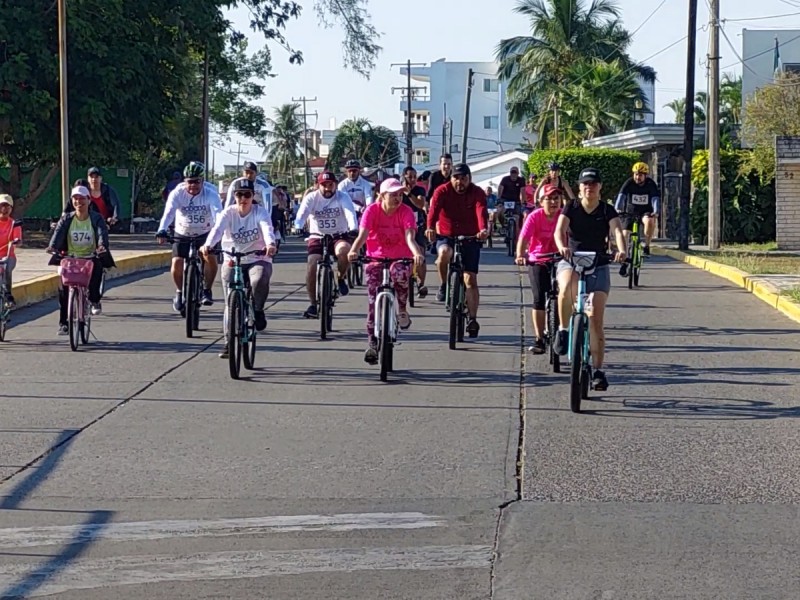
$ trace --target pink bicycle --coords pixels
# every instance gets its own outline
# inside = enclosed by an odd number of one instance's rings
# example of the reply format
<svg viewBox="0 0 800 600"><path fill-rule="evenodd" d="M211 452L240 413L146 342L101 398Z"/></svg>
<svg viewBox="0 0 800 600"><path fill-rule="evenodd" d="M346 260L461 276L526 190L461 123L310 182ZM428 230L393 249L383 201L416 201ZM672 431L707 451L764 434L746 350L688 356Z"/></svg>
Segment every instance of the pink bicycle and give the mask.
<svg viewBox="0 0 800 600"><path fill-rule="evenodd" d="M94 267L93 256L88 258L81 258L65 255L61 258L59 269L62 285L68 292L67 314L70 346L73 352L78 349L79 341L85 345L89 343L91 328L91 306L89 300L88 288Z"/></svg>

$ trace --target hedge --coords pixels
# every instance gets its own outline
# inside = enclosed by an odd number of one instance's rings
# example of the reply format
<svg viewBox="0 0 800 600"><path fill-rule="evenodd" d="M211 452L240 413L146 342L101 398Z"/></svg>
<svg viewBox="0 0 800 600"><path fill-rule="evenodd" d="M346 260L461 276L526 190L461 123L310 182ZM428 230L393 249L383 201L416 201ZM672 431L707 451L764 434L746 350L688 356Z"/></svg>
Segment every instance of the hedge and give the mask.
<svg viewBox="0 0 800 600"><path fill-rule="evenodd" d="M641 160L640 154L633 151L627 151L604 149L574 148L563 150L538 150L533 152L528 159L528 167L531 172L537 174L540 179L548 173L547 165L552 162L558 162L562 168L562 175L569 183L573 190L577 194L577 180L581 171L588 167L594 167L600 170L603 180L602 197L613 201L625 181L630 177L632 165Z"/></svg>
<svg viewBox="0 0 800 600"><path fill-rule="evenodd" d="M721 150L720 156L722 229L721 236L721 243L760 243L774 240L776 231L776 202L774 181L766 185L762 184L755 171L743 175L741 165L748 150ZM690 223L692 235L696 243L707 244L708 184L708 151L699 149L694 155L692 167L692 182L695 192L692 201Z"/></svg>

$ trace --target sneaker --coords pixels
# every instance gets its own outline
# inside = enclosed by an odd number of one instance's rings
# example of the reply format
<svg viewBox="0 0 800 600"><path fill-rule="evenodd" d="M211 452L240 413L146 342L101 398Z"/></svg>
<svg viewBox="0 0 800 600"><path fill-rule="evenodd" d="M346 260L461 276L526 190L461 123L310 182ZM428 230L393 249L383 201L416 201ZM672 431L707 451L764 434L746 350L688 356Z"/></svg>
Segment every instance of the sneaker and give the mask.
<svg viewBox="0 0 800 600"><path fill-rule="evenodd" d="M68 325L66 324L61 324L59 325L58 334L59 336L68 335L69 331Z"/></svg>
<svg viewBox="0 0 800 600"><path fill-rule="evenodd" d="M93 316L97 316L101 314L102 312L102 306L100 302L96 302L98 303L92 303L91 306L91 313Z"/></svg>
<svg viewBox="0 0 800 600"><path fill-rule="evenodd" d="M344 278L340 278L338 282L338 288L340 296L344 296L348 295L349 291L349 288Z"/></svg>
<svg viewBox="0 0 800 600"><path fill-rule="evenodd" d="M470 338L474 338L478 337L478 335L480 328L479 324L475 318L469 318L466 326L466 330Z"/></svg>
<svg viewBox="0 0 800 600"><path fill-rule="evenodd" d="M628 265L627 263L623 263L620 267L619 274L623 277L627 277L628 273Z"/></svg>
<svg viewBox="0 0 800 600"><path fill-rule="evenodd" d="M605 391L608 389L609 385L608 381L603 371L599 370L595 370L593 374L592 385L593 389L597 391Z"/></svg>
<svg viewBox="0 0 800 600"><path fill-rule="evenodd" d="M229 347L227 343L223 346L223 347L222 351L218 354L219 358L224 359L229 358Z"/></svg>
<svg viewBox="0 0 800 600"><path fill-rule="evenodd" d="M16 306L16 302L12 294L10 294L10 293L6 295L6 302L9 308L15 308Z"/></svg>
<svg viewBox="0 0 800 600"><path fill-rule="evenodd" d="M173 300L173 310L177 313L182 313L184 302L183 304L182 292L177 292Z"/></svg>
<svg viewBox="0 0 800 600"><path fill-rule="evenodd" d="M314 319L318 318L318 308L316 304L311 304L308 308L303 314L304 318L310 319Z"/></svg>
<svg viewBox="0 0 800 600"><path fill-rule="evenodd" d="M411 326L412 322L409 315L405 312L400 312L398 320L399 326L401 330L407 330Z"/></svg>
<svg viewBox="0 0 800 600"><path fill-rule="evenodd" d="M370 338L369 344L364 356L364 360L367 364L374 365L378 363L378 359L377 342L374 338Z"/></svg>
<svg viewBox="0 0 800 600"><path fill-rule="evenodd" d="M536 355L540 355L545 353L546 349L544 340L540 338L536 338L532 346L530 346L528 350L532 353Z"/></svg>
<svg viewBox="0 0 800 600"><path fill-rule="evenodd" d="M437 294L436 298L438 302L444 302L446 297L446 285L441 285Z"/></svg>
<svg viewBox="0 0 800 600"><path fill-rule="evenodd" d="M417 296L421 299L427 297L428 293L428 289L427 287L423 285L423 286L419 287Z"/></svg>
<svg viewBox="0 0 800 600"><path fill-rule="evenodd" d="M261 332L265 330L267 326L267 321L264 310L259 311L254 311L255 327L257 331Z"/></svg>
<svg viewBox="0 0 800 600"><path fill-rule="evenodd" d="M649 256L650 256L650 246L648 245L644 245L642 246L644 255Z"/></svg>
<svg viewBox="0 0 800 600"><path fill-rule="evenodd" d="M202 293L202 304L205 306L210 306L214 304L212 292L210 289L204 289Z"/></svg>
<svg viewBox="0 0 800 600"><path fill-rule="evenodd" d="M554 345L554 349L557 354L561 356L565 356L568 352L569 338L569 334L568 330L559 330L556 336Z"/></svg>

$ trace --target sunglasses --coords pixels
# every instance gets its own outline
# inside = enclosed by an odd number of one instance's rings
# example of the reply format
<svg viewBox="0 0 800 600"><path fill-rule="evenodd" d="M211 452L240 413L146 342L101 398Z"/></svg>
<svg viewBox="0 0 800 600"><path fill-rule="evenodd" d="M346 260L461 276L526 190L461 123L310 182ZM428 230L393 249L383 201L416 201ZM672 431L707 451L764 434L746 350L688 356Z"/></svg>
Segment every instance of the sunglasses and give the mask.
<svg viewBox="0 0 800 600"><path fill-rule="evenodd" d="M193 178L191 179L187 179L185 180L187 184L193 185L198 184L202 182L202 179L198 178Z"/></svg>
<svg viewBox="0 0 800 600"><path fill-rule="evenodd" d="M249 199L253 197L253 194L250 192L236 192L235 194L236 198L242 198Z"/></svg>

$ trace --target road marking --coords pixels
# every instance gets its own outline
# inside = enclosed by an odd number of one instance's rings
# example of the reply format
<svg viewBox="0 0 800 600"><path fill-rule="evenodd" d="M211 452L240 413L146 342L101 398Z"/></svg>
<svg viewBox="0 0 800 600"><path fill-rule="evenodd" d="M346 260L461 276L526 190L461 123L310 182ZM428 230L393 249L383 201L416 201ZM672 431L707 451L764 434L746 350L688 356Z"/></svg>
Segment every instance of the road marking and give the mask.
<svg viewBox="0 0 800 600"><path fill-rule="evenodd" d="M169 520L96 524L87 524L0 529L0 549L13 549L81 543L104 540L118 542L197 537L216 537L238 535L254 535L262 533L309 531L346 531L380 529L417 529L444 526L445 522L442 517L431 516L416 512L400 513L363 513L349 514L281 516L204 520Z"/></svg>
<svg viewBox="0 0 800 600"><path fill-rule="evenodd" d="M27 597L37 597L74 591L130 585L228 579L245 579L272 576L333 572L346 572L370 570L398 570L421 571L442 569L489 568L492 555L492 546L474 545L330 549L313 549L289 551L269 551L201 553L185 556L168 555L132 556L51 564L37 569L34 565L14 564L0 566L0 589L13 589ZM40 584L17 584L20 580L30 576L31 571L35 571L35 578Z"/></svg>

